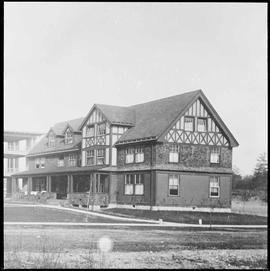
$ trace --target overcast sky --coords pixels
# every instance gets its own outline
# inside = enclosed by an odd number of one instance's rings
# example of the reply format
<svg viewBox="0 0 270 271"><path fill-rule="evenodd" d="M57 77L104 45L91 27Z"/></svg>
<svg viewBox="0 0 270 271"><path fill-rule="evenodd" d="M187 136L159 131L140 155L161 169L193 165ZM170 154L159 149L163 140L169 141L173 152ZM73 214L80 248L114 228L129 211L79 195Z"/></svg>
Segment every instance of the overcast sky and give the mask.
<svg viewBox="0 0 270 271"><path fill-rule="evenodd" d="M141 103L198 89L202 89L214 107L240 144L233 152L233 164L240 169L242 174L252 174L258 155L267 150L267 4L249 4L147 3L120 3L24 2L5 2L4 7L4 130L46 132L56 122L85 116L94 103L98 103L125 106Z"/></svg>

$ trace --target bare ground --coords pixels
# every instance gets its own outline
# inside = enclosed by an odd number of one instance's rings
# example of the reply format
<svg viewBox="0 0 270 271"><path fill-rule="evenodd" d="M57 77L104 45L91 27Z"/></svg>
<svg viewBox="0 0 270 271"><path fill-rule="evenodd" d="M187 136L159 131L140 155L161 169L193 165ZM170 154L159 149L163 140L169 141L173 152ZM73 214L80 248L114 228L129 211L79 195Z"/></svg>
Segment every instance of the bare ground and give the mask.
<svg viewBox="0 0 270 271"><path fill-rule="evenodd" d="M5 268L194 268L267 268L267 230L225 230L211 231L199 230L195 231L191 230L155 229L148 229L121 227L108 229L94 228L85 229L77 228L56 228L16 227L4 226L4 258ZM97 250L97 242L102 236L107 236L113 241L113 250L104 256Z"/></svg>

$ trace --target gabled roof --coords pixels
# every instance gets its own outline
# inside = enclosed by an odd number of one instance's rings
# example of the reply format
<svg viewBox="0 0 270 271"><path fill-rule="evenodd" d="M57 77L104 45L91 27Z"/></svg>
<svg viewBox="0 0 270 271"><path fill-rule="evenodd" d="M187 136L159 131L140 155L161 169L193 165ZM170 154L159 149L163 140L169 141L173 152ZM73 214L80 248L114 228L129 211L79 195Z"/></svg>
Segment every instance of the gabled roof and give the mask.
<svg viewBox="0 0 270 271"><path fill-rule="evenodd" d="M111 105L98 104L94 104L87 115L81 123L80 127L79 125L79 130L83 129L82 128L89 118L89 117L93 111L93 110L97 108L111 124L117 124L131 126L135 125L135 115L133 111L128 107L117 106Z"/></svg>
<svg viewBox="0 0 270 271"><path fill-rule="evenodd" d="M68 124L71 127L74 132L79 132L79 129L80 125L84 119L85 118L79 118L71 120L70 120L57 123L51 128L53 130L56 135L63 135Z"/></svg>
<svg viewBox="0 0 270 271"><path fill-rule="evenodd" d="M202 91L203 90L195 90L197 91L187 92L182 94L169 97L162 99L157 100L142 104L134 105L129 108L135 111L136 125L128 130L125 134L122 135L115 145L127 143L145 139L148 140L159 140L161 137L176 120L180 118L196 99L200 98L203 100L213 117L217 122L220 127L228 138L232 147L238 146L238 143L213 107Z"/></svg>
<svg viewBox="0 0 270 271"><path fill-rule="evenodd" d="M59 151L67 151L79 148L79 146L81 142L81 135L77 135L73 137L73 143L71 144L56 144L55 147L48 147L47 144L48 141L47 136L44 136L30 151L27 156L43 154L47 153L51 153ZM85 118L78 118L76 119L70 120L62 122L60 122L56 124L51 128L50 128L49 132L51 131L57 135L63 135L63 134L68 126L71 127L74 132L80 132L78 128L83 120Z"/></svg>
<svg viewBox="0 0 270 271"><path fill-rule="evenodd" d="M122 124L135 125L135 112L129 107L124 107L111 105L97 104L96 103L97 109L98 107L101 111L112 124Z"/></svg>
<svg viewBox="0 0 270 271"><path fill-rule="evenodd" d="M179 114L179 112L183 111L186 107L200 91L199 89L195 91L189 92L182 94L161 99L141 104L135 105L130 107L130 109L134 110L136 118L136 125L128 130L126 133L121 136L117 143L128 141L133 141L137 139L150 138L156 139L168 126Z"/></svg>

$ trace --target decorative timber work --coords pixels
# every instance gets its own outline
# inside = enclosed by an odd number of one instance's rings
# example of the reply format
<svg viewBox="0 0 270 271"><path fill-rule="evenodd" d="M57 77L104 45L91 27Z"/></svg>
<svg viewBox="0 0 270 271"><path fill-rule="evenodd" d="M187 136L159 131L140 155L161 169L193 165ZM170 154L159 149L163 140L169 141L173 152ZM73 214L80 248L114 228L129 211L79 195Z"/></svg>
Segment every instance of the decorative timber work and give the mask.
<svg viewBox="0 0 270 271"><path fill-rule="evenodd" d="M197 99L192 105L186 112L175 124L168 132L165 136L165 141L172 143L184 143L197 144L210 145L225 146L229 146L229 142L220 130L217 125L217 124L210 115L200 99Z"/></svg>

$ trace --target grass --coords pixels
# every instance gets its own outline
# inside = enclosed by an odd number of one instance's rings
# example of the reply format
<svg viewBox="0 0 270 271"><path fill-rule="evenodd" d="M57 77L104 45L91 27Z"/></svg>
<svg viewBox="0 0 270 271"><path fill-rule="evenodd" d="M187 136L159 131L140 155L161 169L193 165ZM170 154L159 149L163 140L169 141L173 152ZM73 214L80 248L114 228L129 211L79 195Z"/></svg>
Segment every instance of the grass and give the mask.
<svg viewBox="0 0 270 271"><path fill-rule="evenodd" d="M68 210L59 210L50 208L34 206L21 206L5 206L4 211L4 221L7 222L76 222L81 223L85 222L100 223L135 223L137 222L119 220L115 219L105 218L96 216L86 213L78 213Z"/></svg>
<svg viewBox="0 0 270 271"><path fill-rule="evenodd" d="M267 225L267 217L263 217L259 216L242 214L226 213L213 213L211 214L207 212L199 212L177 211L162 211L140 210L133 209L115 208L104 210L102 212L110 214L119 215L124 215L130 217L147 219L151 219L155 220L162 219L167 222L173 222L194 224L198 224L199 219L202 219L202 224L214 224L237 225Z"/></svg>

